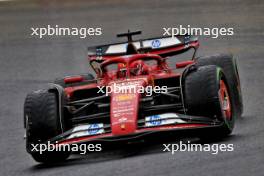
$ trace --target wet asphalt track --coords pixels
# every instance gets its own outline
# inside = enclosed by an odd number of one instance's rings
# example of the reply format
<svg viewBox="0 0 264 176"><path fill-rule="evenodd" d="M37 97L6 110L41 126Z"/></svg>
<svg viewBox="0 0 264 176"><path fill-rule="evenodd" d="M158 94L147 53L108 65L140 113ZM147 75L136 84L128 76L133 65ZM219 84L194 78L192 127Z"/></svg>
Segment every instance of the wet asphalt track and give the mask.
<svg viewBox="0 0 264 176"><path fill-rule="evenodd" d="M155 0L142 2L138 0L132 2L121 0L108 0L103 2L89 1L46 1L12 3L0 2L0 116L1 124L0 131L1 135L0 142L0 175L46 175L128 175L199 175L263 175L264 167L264 119L263 115L264 59L263 55L264 29L264 19L263 15L264 3L260 0L245 1L241 0L235 0L231 2L227 0L213 2L209 0L201 1L194 0L190 1L161 1ZM179 152L173 155L161 152L161 145L150 146L131 150L116 150L84 156L74 156L69 161L57 166L47 166L39 165L26 153L23 138L24 131L22 123L23 103L25 97L28 92L37 89L54 78L69 74L84 73L89 70L86 58L86 47L90 45L117 41L115 34L129 29L134 30L138 29L143 30L143 38L162 34L162 27L176 26L178 24L189 25L201 27L217 27L221 26L234 27L235 35L230 37L220 37L216 39L201 37L201 44L199 55L212 54L216 52L232 52L238 59L239 69L242 85L245 107L243 117L237 120L236 127L231 137L218 143L234 143L234 152L226 152L215 155L204 152ZM63 37L40 39L30 36L30 28L49 24L76 27L103 27L103 35L99 37L90 37L86 39L79 39L75 37Z"/></svg>

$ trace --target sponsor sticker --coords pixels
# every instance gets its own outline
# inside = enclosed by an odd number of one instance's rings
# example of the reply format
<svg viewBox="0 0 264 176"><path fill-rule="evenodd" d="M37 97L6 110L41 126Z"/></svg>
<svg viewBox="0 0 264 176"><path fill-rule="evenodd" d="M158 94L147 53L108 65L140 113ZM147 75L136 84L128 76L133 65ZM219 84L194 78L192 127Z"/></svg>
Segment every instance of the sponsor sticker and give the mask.
<svg viewBox="0 0 264 176"><path fill-rule="evenodd" d="M153 40L152 43L152 48L159 48L161 44L161 41L157 39L155 40Z"/></svg>
<svg viewBox="0 0 264 176"><path fill-rule="evenodd" d="M74 128L71 135L67 138L70 139L68 138L73 138L85 136L101 134L104 133L103 125L104 127L103 123L96 123L98 124L93 124L81 125L74 127Z"/></svg>
<svg viewBox="0 0 264 176"><path fill-rule="evenodd" d="M91 135L99 134L100 131L103 126L103 124L90 124L88 127L88 133Z"/></svg>
<svg viewBox="0 0 264 176"><path fill-rule="evenodd" d="M121 94L123 95L119 95L115 97L115 100L118 101L126 101L131 100L135 97L134 96L133 94Z"/></svg>
<svg viewBox="0 0 264 176"><path fill-rule="evenodd" d="M148 127L158 126L172 124L180 123L184 123L186 122L178 118L178 115L174 113L164 113L166 114L161 114L149 116L145 117L145 126Z"/></svg>

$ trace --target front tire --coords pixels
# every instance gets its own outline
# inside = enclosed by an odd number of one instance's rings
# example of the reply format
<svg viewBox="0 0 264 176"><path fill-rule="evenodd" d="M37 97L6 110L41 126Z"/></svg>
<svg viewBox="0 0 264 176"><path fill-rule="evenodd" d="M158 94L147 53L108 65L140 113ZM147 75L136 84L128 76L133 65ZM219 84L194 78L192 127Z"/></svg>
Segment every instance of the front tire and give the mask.
<svg viewBox="0 0 264 176"><path fill-rule="evenodd" d="M51 92L43 90L40 90L27 95L24 106L24 114L26 121L26 146L27 150L37 162L45 163L49 163L62 161L68 158L70 154L70 151L62 152L55 151L49 152L51 151L45 151L41 154L38 152L32 152L31 144L39 144L43 143L52 138L62 133L64 129L63 118L62 120L59 114L59 109L58 100L55 92Z"/></svg>
<svg viewBox="0 0 264 176"><path fill-rule="evenodd" d="M187 114L192 115L209 117L213 119L217 119L223 121L223 125L217 132L217 136L225 136L231 133L234 127L235 118L234 107L234 99L229 92L232 91L229 86L224 73L222 69L214 65L205 66L199 67L195 70L191 71L190 73L185 76L184 83L184 88L185 106L187 110Z"/></svg>
<svg viewBox="0 0 264 176"><path fill-rule="evenodd" d="M215 65L219 67L224 71L226 78L227 82L232 90L230 93L235 100L234 111L237 117L241 116L243 112L243 103L239 76L238 71L236 60L233 56L232 54L216 54L216 55L201 57L197 58L197 66L199 67L209 65Z"/></svg>

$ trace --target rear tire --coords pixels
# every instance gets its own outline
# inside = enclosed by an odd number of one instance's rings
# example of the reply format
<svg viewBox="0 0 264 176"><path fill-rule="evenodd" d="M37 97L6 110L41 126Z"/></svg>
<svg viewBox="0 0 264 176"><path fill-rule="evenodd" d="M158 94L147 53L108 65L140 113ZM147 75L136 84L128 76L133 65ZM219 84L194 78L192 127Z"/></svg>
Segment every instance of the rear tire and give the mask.
<svg viewBox="0 0 264 176"><path fill-rule="evenodd" d="M224 73L222 69L214 65L205 66L199 67L195 70L186 75L184 81L184 88L185 106L187 110L187 114L197 116L202 116L209 117L213 119L217 119L224 122L222 127L217 130L217 134L213 133L215 135L223 137L231 133L234 127L235 117L233 109L234 105L234 98L230 94L233 90L229 88L229 86ZM228 102L225 101L220 94L221 92L221 86L223 83L226 88L226 93L228 98ZM225 102L229 109L227 109L223 105ZM227 111L230 111L227 117Z"/></svg>
<svg viewBox="0 0 264 176"><path fill-rule="evenodd" d="M39 144L43 143L52 138L62 133L64 129L63 121L64 120L60 119L58 108L59 108L57 97L55 92L49 92L44 90L40 90L27 95L24 106L24 114L26 121L25 123L26 127L26 146L27 150L37 162L47 163L56 162L62 161L68 158L70 154L70 151L62 152L55 151L49 152L51 151L45 151L41 154L38 152L32 152L31 144Z"/></svg>

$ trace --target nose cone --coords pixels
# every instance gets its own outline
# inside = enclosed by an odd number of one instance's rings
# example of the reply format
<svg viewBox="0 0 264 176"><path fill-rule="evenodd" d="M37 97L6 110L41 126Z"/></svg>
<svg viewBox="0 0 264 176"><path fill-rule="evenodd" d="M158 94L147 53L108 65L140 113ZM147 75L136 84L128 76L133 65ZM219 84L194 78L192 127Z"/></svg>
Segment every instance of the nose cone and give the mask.
<svg viewBox="0 0 264 176"><path fill-rule="evenodd" d="M139 90L140 88L145 86L146 84L146 80L142 79L126 79L128 80L113 83L111 89L112 90L111 95L111 103L110 108L111 124L112 134L115 135L125 135L130 134L135 132L137 128L138 113L139 101L141 96L141 92Z"/></svg>
<svg viewBox="0 0 264 176"><path fill-rule="evenodd" d="M138 108L139 94L135 93L126 94L122 93L112 93L111 98L111 125L112 133L115 135L125 135L129 134L134 133L137 128L137 122Z"/></svg>

